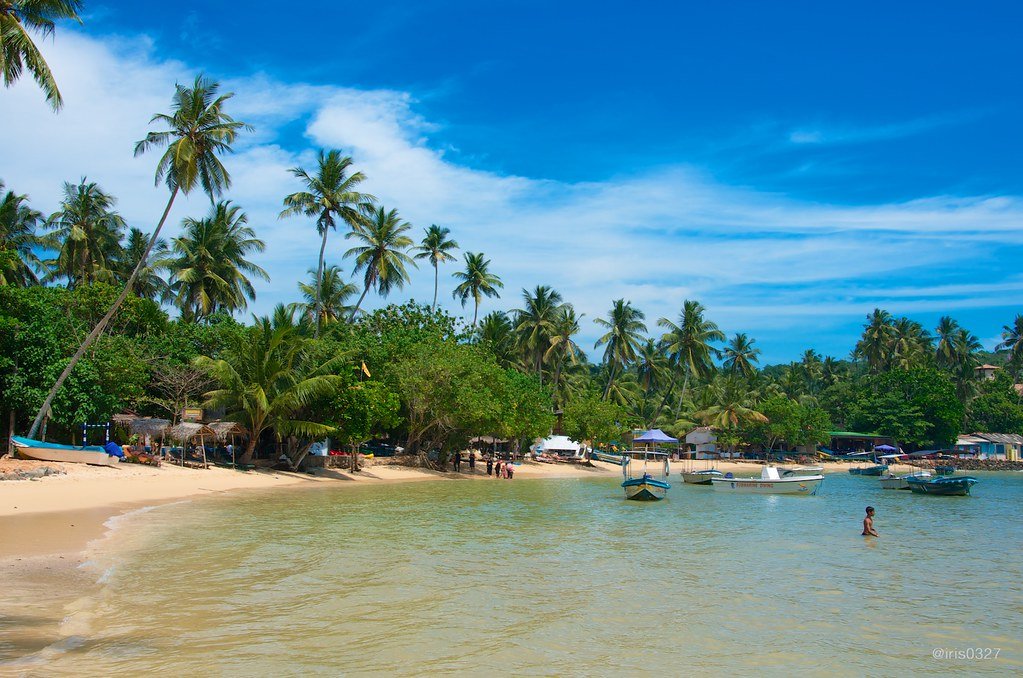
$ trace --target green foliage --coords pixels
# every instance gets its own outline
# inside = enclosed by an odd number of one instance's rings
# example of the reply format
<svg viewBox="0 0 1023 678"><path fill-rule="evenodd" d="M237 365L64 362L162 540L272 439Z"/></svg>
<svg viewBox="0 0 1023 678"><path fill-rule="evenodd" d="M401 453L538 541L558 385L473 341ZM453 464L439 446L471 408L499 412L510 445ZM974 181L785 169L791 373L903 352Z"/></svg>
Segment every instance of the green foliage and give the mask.
<svg viewBox="0 0 1023 678"><path fill-rule="evenodd" d="M947 447L953 445L962 427L964 408L957 398L954 384L947 375L934 368L916 368L908 370L894 370L866 378L861 386L859 396L850 408L849 424L855 430L873 431L894 437L898 442L911 448Z"/></svg>
<svg viewBox="0 0 1023 678"><path fill-rule="evenodd" d="M625 433L631 430L631 421L624 409L618 404L604 400L597 393L586 393L570 400L563 408L564 433L572 439L583 441L606 442L621 440Z"/></svg>
<svg viewBox="0 0 1023 678"><path fill-rule="evenodd" d="M980 386L978 395L971 401L967 410L965 429L970 432L1005 433L1023 434L1023 404L1020 396L1013 387L1013 381L1007 370L1000 370L994 379L984 381Z"/></svg>

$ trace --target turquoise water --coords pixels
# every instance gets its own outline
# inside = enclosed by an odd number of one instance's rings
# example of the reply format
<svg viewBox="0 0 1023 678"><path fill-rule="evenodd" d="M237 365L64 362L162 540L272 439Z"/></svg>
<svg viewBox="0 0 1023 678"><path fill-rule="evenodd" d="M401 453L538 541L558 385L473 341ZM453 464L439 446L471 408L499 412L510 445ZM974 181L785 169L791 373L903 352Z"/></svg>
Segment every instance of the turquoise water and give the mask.
<svg viewBox="0 0 1023 678"><path fill-rule="evenodd" d="M301 675L454 673L551 675L664 674L739 672L895 675L920 671L1005 674L1023 669L1023 587L1021 583L1023 474L979 474L973 497L943 498L880 490L875 478L830 475L818 497L728 496L677 482L665 502L625 502L615 479L450 481L286 491L184 503L142 514L116 531L99 561L106 583L69 609L68 637L57 648L17 666L52 675ZM935 659L934 649L998 648L998 659ZM879 540L860 537L860 522L865 504L876 506Z"/></svg>

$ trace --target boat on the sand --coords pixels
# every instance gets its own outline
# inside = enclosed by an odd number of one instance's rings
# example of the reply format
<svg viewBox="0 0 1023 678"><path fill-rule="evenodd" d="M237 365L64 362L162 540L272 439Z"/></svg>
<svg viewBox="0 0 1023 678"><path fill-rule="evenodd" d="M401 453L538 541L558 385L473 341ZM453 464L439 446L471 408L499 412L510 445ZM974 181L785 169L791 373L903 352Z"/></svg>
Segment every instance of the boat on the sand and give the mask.
<svg viewBox="0 0 1023 678"><path fill-rule="evenodd" d="M115 466L121 461L119 457L108 454L104 448L99 446L73 446L47 442L12 435L11 440L19 457L43 461L78 463L105 466Z"/></svg>
<svg viewBox="0 0 1023 678"><path fill-rule="evenodd" d="M914 493L947 496L968 496L972 487L978 482L976 478L969 476L942 476L940 477L907 477L909 489Z"/></svg>
<svg viewBox="0 0 1023 678"><path fill-rule="evenodd" d="M760 478L742 478L728 477L732 474L712 479L712 483L714 491L754 494L778 494L815 495L824 479L823 474L782 476L774 466L764 466Z"/></svg>

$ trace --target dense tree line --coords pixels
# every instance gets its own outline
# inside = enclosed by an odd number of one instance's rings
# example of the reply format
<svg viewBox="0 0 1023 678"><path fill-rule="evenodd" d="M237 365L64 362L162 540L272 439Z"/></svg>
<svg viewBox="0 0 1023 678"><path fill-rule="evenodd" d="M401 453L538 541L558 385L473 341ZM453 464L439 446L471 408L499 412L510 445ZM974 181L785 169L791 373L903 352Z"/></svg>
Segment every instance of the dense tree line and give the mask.
<svg viewBox="0 0 1023 678"><path fill-rule="evenodd" d="M761 367L757 342L744 332L727 338L697 300L682 300L677 318L649 319L627 299L613 300L606 315L588 320L601 329L592 360L576 340L586 320L558 291L544 284L520 291L518 308L480 313L481 304L500 297L504 284L483 252L463 252L461 269L453 271L452 297L473 310L471 322L461 322L437 310L442 267L458 260L459 245L445 226L429 225L417 242L414 226L366 191L372 183L340 149L321 149L314 168L291 168L303 190L281 196L281 219L305 219L321 238L309 281L299 281L295 302L245 326L233 320L256 296L253 280L268 277L257 261L265 246L241 206L225 198L232 178L222 159L250 126L229 116L230 93L220 93L219 84L202 76L175 88L169 111L153 116L154 130L136 145L135 155L161 149L154 178L168 188L168 202L151 234L124 221L114 196L86 177L64 184L61 201L47 215L26 196L0 184L0 403L16 430L35 432L43 420L70 432L77 422L102 420L120 408L174 415L185 403L205 402L256 431L248 457L263 435L299 455L309 440L328 434L352 443L385 433L401 440L412 453L464 444L469 435L489 433L522 440L547 433L559 411L569 434L588 440L613 440L632 427L658 427L679 435L700 424L714 426L724 444L773 448L821 443L830 427L873 429L912 447L948 446L963 429L993 428L1022 433L1023 411L1015 385L1023 369L1023 314L1006 326L996 359L1006 367L994 381L977 380L982 345L972 333L945 316L931 334L919 323L875 308L847 360L806 351L797 363ZM57 109L60 91L30 39L30 32L52 32L55 18L77 18L79 2L16 3L0 10L4 31L5 86L27 67ZM434 298L429 308L410 304L366 312L370 291L383 298L409 284L420 261L433 268ZM194 190L210 197L209 213L184 219L180 235L167 242L159 236L176 197ZM350 243L337 261L328 239L333 231Z"/></svg>

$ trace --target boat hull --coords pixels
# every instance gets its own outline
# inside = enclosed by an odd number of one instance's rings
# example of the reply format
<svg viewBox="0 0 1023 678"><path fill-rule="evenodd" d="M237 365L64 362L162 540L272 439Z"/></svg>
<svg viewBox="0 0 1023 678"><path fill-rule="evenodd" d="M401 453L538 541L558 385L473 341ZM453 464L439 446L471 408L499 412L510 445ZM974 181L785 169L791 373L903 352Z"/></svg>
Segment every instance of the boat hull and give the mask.
<svg viewBox="0 0 1023 678"><path fill-rule="evenodd" d="M708 485L712 484L712 479L716 477L722 477L725 475L719 471L710 470L712 471L681 472L683 483L690 484Z"/></svg>
<svg viewBox="0 0 1023 678"><path fill-rule="evenodd" d="M909 488L908 482L905 477L896 476L894 477L883 477L879 480L882 489L891 490L908 490Z"/></svg>
<svg viewBox="0 0 1023 678"><path fill-rule="evenodd" d="M788 477L777 479L753 478L713 478L712 485L714 490L727 493L768 494L815 495L823 481L824 475L814 475L816 476Z"/></svg>
<svg viewBox="0 0 1023 678"><path fill-rule="evenodd" d="M872 476L880 476L888 470L888 466L878 466L855 468L849 469L849 473L853 475Z"/></svg>
<svg viewBox="0 0 1023 678"><path fill-rule="evenodd" d="M907 479L910 490L915 493L943 496L968 496L972 487L978 482L975 478L967 476L957 477L950 477L946 476L919 480L911 478Z"/></svg>
<svg viewBox="0 0 1023 678"><path fill-rule="evenodd" d="M11 438L19 457L41 461L45 461L69 463L82 463L101 466L116 466L119 462L119 458L109 455L100 448L85 448L52 444L20 438Z"/></svg>
<svg viewBox="0 0 1023 678"><path fill-rule="evenodd" d="M664 498L670 486L667 482L647 478L649 479L633 479L627 480L621 484L625 491L626 499L640 501L656 501Z"/></svg>

